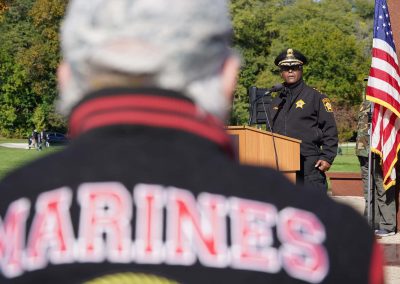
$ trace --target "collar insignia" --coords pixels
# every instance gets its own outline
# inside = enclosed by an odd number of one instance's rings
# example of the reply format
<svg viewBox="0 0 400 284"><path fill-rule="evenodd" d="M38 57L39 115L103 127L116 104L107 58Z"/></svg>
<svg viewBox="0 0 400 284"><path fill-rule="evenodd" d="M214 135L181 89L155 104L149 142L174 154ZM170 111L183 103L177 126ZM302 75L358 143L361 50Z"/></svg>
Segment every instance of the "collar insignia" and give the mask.
<svg viewBox="0 0 400 284"><path fill-rule="evenodd" d="M299 108L303 109L303 107L305 104L305 102L301 99L299 100L295 103L296 105L296 109Z"/></svg>

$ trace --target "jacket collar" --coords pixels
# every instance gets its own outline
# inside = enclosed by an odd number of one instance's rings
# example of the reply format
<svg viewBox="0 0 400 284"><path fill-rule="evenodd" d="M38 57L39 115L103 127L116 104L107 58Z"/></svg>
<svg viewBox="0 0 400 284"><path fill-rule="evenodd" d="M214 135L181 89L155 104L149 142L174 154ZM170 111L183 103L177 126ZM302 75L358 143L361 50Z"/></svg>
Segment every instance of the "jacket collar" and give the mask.
<svg viewBox="0 0 400 284"><path fill-rule="evenodd" d="M196 135L216 143L225 150L226 150L232 158L234 154L229 136L225 131L221 120L197 107L192 101L176 92L154 89L133 89L122 88L118 89L107 89L94 92L85 97L72 111L70 116L69 123L70 136L73 138L93 129L116 125L136 125L163 128L168 128L182 131Z"/></svg>

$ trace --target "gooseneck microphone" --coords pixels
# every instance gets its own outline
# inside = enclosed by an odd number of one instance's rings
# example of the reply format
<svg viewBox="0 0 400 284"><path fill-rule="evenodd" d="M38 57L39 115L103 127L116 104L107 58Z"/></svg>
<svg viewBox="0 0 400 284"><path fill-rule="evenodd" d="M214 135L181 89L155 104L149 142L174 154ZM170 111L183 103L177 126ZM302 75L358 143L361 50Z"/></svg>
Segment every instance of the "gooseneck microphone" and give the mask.
<svg viewBox="0 0 400 284"><path fill-rule="evenodd" d="M269 88L258 88L254 86L249 88L249 111L250 115L248 124L257 124L265 122L267 118L266 115L264 104L270 104L272 101L271 93L275 92L279 92L285 89L284 84L279 83Z"/></svg>
<svg viewBox="0 0 400 284"><path fill-rule="evenodd" d="M250 88L255 88L256 94L256 95L253 101L253 104L256 104L258 100L271 95L271 93L275 92L279 92L285 88L282 83L279 83L268 89L257 89L256 87L252 87ZM252 107L254 107L253 105Z"/></svg>
<svg viewBox="0 0 400 284"><path fill-rule="evenodd" d="M279 83L275 85L269 89L269 93L276 92L278 92L284 89L284 85L281 83Z"/></svg>

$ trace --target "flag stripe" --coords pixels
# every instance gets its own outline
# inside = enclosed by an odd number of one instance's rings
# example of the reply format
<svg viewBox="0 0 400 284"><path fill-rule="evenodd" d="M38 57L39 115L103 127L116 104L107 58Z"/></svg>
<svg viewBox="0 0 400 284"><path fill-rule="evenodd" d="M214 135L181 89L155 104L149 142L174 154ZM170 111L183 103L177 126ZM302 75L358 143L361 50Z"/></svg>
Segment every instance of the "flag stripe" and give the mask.
<svg viewBox="0 0 400 284"><path fill-rule="evenodd" d="M375 103L373 113L372 124L374 128L371 135L371 147L380 153L381 153L382 150L380 142L381 140L381 134L380 136L381 130L381 125L382 117L380 113L381 106Z"/></svg>
<svg viewBox="0 0 400 284"><path fill-rule="evenodd" d="M376 51L383 52L387 53L389 56L394 62L393 66L398 66L398 60L397 55L395 51L388 43L383 40L379 39L373 39L373 49L376 49ZM373 58L374 56L374 50L373 52ZM379 55L378 58L381 58Z"/></svg>
<svg viewBox="0 0 400 284"><path fill-rule="evenodd" d="M371 76L377 79L374 80L382 80L381 84L385 86L386 87L388 91L387 92L391 97L391 98L396 100L398 103L399 101L400 88L399 83L399 78L396 78L384 70L376 68L371 68L370 72L370 76Z"/></svg>
<svg viewBox="0 0 400 284"><path fill-rule="evenodd" d="M399 116L400 116L400 104L398 101L394 100L389 100L388 98L388 94L384 91L382 91L382 87L377 86L379 88L368 86L366 90L366 92L370 95L367 95L367 99L384 106L389 109L394 113ZM371 93L372 94L374 95L372 97Z"/></svg>

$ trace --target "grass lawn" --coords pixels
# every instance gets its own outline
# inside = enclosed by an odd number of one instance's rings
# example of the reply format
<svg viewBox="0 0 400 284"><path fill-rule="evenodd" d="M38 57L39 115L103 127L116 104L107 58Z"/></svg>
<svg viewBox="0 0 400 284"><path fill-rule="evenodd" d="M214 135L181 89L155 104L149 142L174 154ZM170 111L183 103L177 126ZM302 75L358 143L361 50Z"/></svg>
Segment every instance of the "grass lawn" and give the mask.
<svg viewBox="0 0 400 284"><path fill-rule="evenodd" d="M37 151L33 149L29 150L26 149L8 148L0 146L0 178L1 178L10 171L25 164L30 161L51 153L60 149L60 147L58 146L43 149L42 151ZM0 138L0 143L27 143L26 139L8 139Z"/></svg>
<svg viewBox="0 0 400 284"><path fill-rule="evenodd" d="M330 170L330 172L360 172L360 167L358 159L356 155L355 154L355 146L345 145L340 146L341 150L341 155L337 155L332 166Z"/></svg>
<svg viewBox="0 0 400 284"><path fill-rule="evenodd" d="M13 169L19 167L32 160L43 156L50 153L58 150L62 148L62 146L57 146L55 147L45 148L41 151L22 149L17 149L2 147L0 147L0 178ZM354 146L342 145L341 148L341 155L337 155L337 156L329 172L360 172L360 168L359 163L354 151ZM26 139L8 139L0 138L0 143L26 143Z"/></svg>

